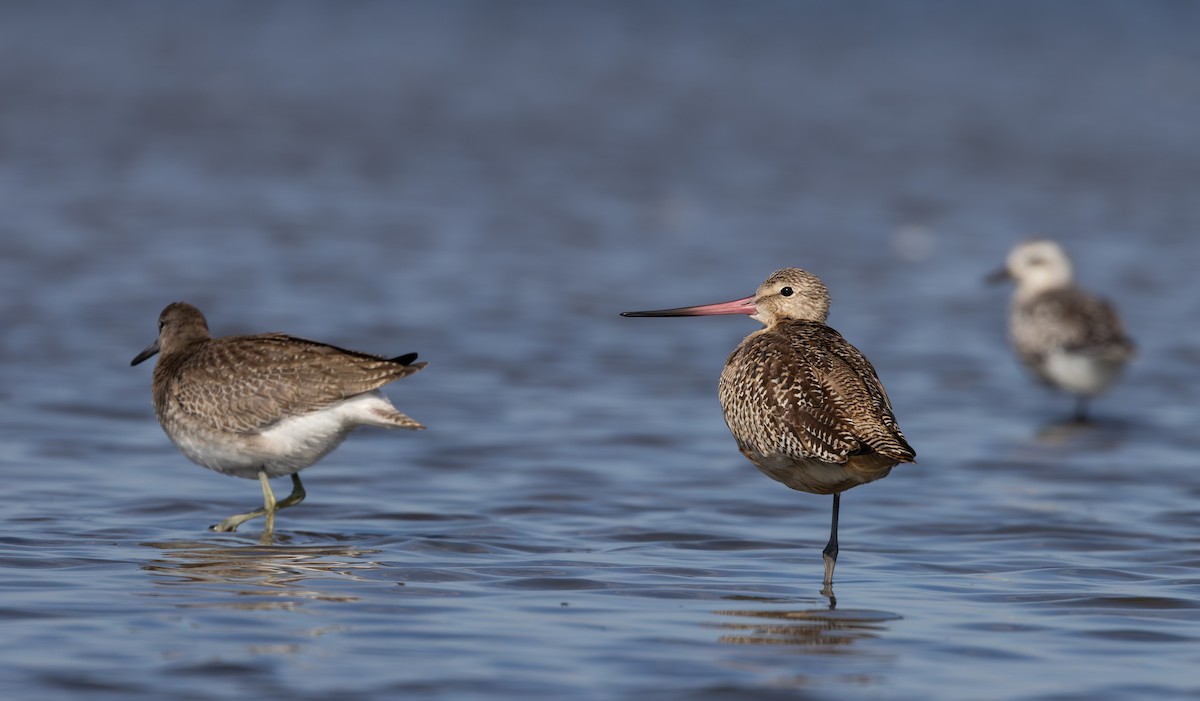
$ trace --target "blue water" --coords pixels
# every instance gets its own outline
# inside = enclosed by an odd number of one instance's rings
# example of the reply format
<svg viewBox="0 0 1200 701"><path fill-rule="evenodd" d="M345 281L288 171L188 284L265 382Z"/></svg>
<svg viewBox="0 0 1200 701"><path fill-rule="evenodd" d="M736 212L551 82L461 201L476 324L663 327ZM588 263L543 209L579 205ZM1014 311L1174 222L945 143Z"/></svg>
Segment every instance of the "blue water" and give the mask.
<svg viewBox="0 0 1200 701"><path fill-rule="evenodd" d="M7 699L933 699L1126 701L1200 696L1200 486L1195 425L1200 359L1200 140L1200 8L1173 2L952 3L852 3L11 3L0 6L0 460L6 495L0 513L0 695ZM174 299L199 305L217 335L277 330L386 355L418 351L430 367L386 389L397 406L430 428L421 433L360 432L305 475L309 500L280 514L276 541L262 544L255 521L233 535L205 528L260 501L258 485L197 468L175 450L152 417L148 367L127 364L155 336L157 313ZM773 270L795 264L821 275L834 294L831 323L873 360L920 462L844 496L835 609L819 590L830 499L790 491L764 477L740 456L722 421L714 387L726 354L756 325L746 318L620 319L618 311L728 300L748 294ZM1140 350L1124 382L1096 403L1093 426L1068 425L1071 402L1030 384L1005 347L1006 290L981 285L1012 244L1035 234L1057 237L1074 257L1081 282L1116 301Z"/></svg>

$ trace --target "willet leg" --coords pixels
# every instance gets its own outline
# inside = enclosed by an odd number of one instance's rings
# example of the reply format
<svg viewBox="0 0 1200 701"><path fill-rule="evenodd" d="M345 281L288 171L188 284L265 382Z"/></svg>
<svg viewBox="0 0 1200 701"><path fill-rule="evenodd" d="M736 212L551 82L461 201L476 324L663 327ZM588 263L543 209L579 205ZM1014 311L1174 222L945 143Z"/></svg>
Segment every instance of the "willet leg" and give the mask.
<svg viewBox="0 0 1200 701"><path fill-rule="evenodd" d="M293 486L291 494L277 504L277 510L281 510L301 503L306 498L306 492L297 473L291 475Z"/></svg>
<svg viewBox="0 0 1200 701"><path fill-rule="evenodd" d="M267 523L264 533L269 533L273 531L274 519L274 512L300 503L306 498L306 492L297 473L292 475L293 489L289 496L277 503L271 490L264 471L259 471L259 478L263 488L264 498L264 507L269 505L270 511L265 508L256 509L253 511L232 516L211 527L211 530L222 532L232 532L244 522L260 516L267 515Z"/></svg>
<svg viewBox="0 0 1200 701"><path fill-rule="evenodd" d="M823 551L824 567L824 589L831 591L832 579L838 553L838 544L837 535L840 500L840 493L834 493L833 498L831 532L829 540Z"/></svg>
<svg viewBox="0 0 1200 701"><path fill-rule="evenodd" d="M273 493L270 494L270 504L272 508L266 511L267 521L259 541L264 545L272 545L275 541L273 533L274 517L279 510L298 504L304 500L306 493L298 475L292 473L293 491L283 500L275 503ZM265 473L260 473L260 477L263 481L264 489L266 489ZM267 492L264 492L264 501L267 502Z"/></svg>
<svg viewBox="0 0 1200 701"><path fill-rule="evenodd" d="M245 513L233 515L210 527L211 530L219 532L234 532L238 526L247 521L259 516L268 515L265 532L269 533L273 530L274 514L276 507L274 495L270 488L268 479L265 470L259 470L259 478L264 497L264 507ZM288 499L296 494L292 494Z"/></svg>
<svg viewBox="0 0 1200 701"><path fill-rule="evenodd" d="M269 478L265 470L260 470L258 474L263 493L264 501L265 524L263 534L266 535L272 533L274 529L275 514L277 510L277 503L274 495L269 483Z"/></svg>

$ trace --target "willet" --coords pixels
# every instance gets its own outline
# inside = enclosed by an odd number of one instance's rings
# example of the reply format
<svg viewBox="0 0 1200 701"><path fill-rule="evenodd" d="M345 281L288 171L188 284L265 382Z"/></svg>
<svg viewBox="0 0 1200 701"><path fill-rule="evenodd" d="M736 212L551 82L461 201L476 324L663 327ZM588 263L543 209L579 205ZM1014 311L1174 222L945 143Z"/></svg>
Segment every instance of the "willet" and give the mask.
<svg viewBox="0 0 1200 701"><path fill-rule="evenodd" d="M355 427L362 425L420 430L424 426L395 409L378 387L421 370L427 363L415 363L416 352L389 359L277 333L211 338L204 315L193 305L180 302L169 304L160 314L157 339L130 362L133 366L156 354L160 355L153 372L152 394L156 416L171 441L193 462L221 473L261 481L264 508L226 518L211 529L230 532L249 519L265 515L264 535L273 532L275 511L301 503L306 495L298 473L335 449ZM277 503L268 478L291 475L293 492Z"/></svg>
<svg viewBox="0 0 1200 701"><path fill-rule="evenodd" d="M626 313L622 316L688 316L744 313L766 326L750 335L731 353L720 376L719 393L725 420L742 453L765 474L791 488L809 493L833 495L831 534L824 551L824 587L829 594L838 552L837 530L841 491L885 477L900 462L915 462L915 453L898 427L887 396L869 360L826 323L830 301L828 289L815 275L797 268L786 268L771 275L751 297L710 305Z"/></svg>
<svg viewBox="0 0 1200 701"><path fill-rule="evenodd" d="M1012 345L1020 361L1043 383L1076 396L1075 420L1086 421L1088 401L1106 390L1119 376L1135 352L1133 343L1124 332L1120 319L1111 304L1076 287L1073 283L1071 262L1058 244L1046 239L1019 244L1008 255L1005 267L989 276L990 281L1016 280L1009 318L1009 332Z"/></svg>

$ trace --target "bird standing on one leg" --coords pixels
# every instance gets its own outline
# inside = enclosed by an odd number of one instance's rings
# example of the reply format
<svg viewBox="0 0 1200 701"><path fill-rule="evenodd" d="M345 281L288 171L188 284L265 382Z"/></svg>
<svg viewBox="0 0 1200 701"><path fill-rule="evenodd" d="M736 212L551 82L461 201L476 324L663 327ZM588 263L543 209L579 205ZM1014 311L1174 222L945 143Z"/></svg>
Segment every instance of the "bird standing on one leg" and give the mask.
<svg viewBox="0 0 1200 701"><path fill-rule="evenodd" d="M133 366L159 353L153 374L152 393L156 416L171 441L193 462L224 474L261 481L264 508L229 517L212 527L216 531L233 531L246 520L265 515L264 534L272 533L276 511L299 504L306 496L298 472L330 453L358 425L413 429L425 427L397 410L377 388L423 369L427 363L414 363L416 353L389 359L277 333L212 339L202 312L192 305L176 301L165 308L160 315L158 338L131 361ZM289 474L294 488L288 497L276 503L268 479Z"/></svg>
<svg viewBox="0 0 1200 701"><path fill-rule="evenodd" d="M626 312L623 316L689 316L745 313L766 326L745 338L729 357L720 378L719 395L727 424L742 453L765 474L791 488L812 493L833 495L831 534L823 553L825 590L829 594L838 552L837 530L841 491L885 477L900 462L915 462L915 453L898 427L887 396L870 362L835 330L826 325L830 300L827 288L815 275L797 268L786 268L771 275L751 297L718 304L650 311Z"/></svg>
<svg viewBox="0 0 1200 701"><path fill-rule="evenodd" d="M1105 300L1087 293L1073 284L1071 263L1060 246L1053 241L1039 240L1018 245L1008 255L1005 267L988 277L994 282L1011 279L1016 281L1009 317L1010 340L1018 358L1042 383L1074 395L1076 399L1074 418L1080 422L1087 421L1088 402L1109 387L1120 375L1135 353L1134 345L1125 333L1114 307Z"/></svg>

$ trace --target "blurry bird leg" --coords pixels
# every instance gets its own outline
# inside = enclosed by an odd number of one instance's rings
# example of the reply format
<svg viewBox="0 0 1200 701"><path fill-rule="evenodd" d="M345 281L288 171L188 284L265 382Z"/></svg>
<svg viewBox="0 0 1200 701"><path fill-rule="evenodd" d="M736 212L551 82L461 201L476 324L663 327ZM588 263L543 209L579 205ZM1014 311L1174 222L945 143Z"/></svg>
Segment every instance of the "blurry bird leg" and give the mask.
<svg viewBox="0 0 1200 701"><path fill-rule="evenodd" d="M831 592L832 578L838 553L838 542L837 537L839 508L840 504L840 493L833 493L833 500L831 532L829 541L823 551L824 567L824 589Z"/></svg>
<svg viewBox="0 0 1200 701"><path fill-rule="evenodd" d="M1074 421L1077 423L1088 423L1087 408L1088 398L1082 395L1081 395L1076 397L1076 400L1074 414Z"/></svg>

